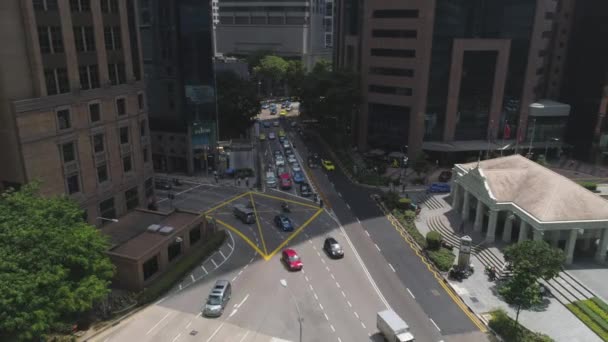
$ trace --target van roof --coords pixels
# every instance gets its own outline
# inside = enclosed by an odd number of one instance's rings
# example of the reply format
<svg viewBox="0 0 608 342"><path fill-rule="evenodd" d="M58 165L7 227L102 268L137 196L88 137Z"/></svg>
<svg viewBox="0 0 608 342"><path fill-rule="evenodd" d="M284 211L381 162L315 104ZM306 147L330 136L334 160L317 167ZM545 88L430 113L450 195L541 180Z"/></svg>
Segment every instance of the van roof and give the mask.
<svg viewBox="0 0 608 342"><path fill-rule="evenodd" d="M229 281L227 280L217 280L214 287L216 288L220 287L224 287L228 285L229 283Z"/></svg>

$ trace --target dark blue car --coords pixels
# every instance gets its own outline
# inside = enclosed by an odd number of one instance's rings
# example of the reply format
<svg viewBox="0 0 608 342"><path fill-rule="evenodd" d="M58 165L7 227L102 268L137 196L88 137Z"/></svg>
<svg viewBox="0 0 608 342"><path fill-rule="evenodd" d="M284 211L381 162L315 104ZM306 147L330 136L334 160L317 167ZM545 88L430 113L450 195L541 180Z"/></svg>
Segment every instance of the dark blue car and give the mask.
<svg viewBox="0 0 608 342"><path fill-rule="evenodd" d="M427 193L449 193L451 190L450 184L446 183L432 183L427 189Z"/></svg>
<svg viewBox="0 0 608 342"><path fill-rule="evenodd" d="M285 232L294 230L293 224L289 217L288 217L284 215L279 215L275 216L274 221L277 227L281 229L281 230Z"/></svg>
<svg viewBox="0 0 608 342"><path fill-rule="evenodd" d="M293 173L293 178L294 182L299 184L300 183L304 182L305 180L304 174L300 171L297 171Z"/></svg>

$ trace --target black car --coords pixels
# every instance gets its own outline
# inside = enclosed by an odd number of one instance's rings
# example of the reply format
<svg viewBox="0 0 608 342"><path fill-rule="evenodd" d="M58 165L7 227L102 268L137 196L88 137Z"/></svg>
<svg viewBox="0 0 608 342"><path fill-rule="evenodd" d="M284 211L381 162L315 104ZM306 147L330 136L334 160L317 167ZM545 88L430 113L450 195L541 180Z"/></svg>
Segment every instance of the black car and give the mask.
<svg viewBox="0 0 608 342"><path fill-rule="evenodd" d="M306 197L308 197L312 195L312 190L309 184L305 183L301 183L300 186L300 192L301 196Z"/></svg>
<svg viewBox="0 0 608 342"><path fill-rule="evenodd" d="M442 171L439 176L438 178L439 182L443 182L443 183L447 182L451 179L452 175L452 172L450 171Z"/></svg>
<svg viewBox="0 0 608 342"><path fill-rule="evenodd" d="M343 249L337 241L337 240L332 237L329 237L325 239L323 248L328 255L332 258L342 258L344 255Z"/></svg>
<svg viewBox="0 0 608 342"><path fill-rule="evenodd" d="M313 157L308 157L307 159L308 167L311 168L317 168L318 166L318 164Z"/></svg>
<svg viewBox="0 0 608 342"><path fill-rule="evenodd" d="M292 222L290 218L284 215L279 215L275 216L274 221L275 225L283 231L287 232L288 231L293 231L294 227Z"/></svg>
<svg viewBox="0 0 608 342"><path fill-rule="evenodd" d="M168 181L162 180L155 180L155 187L156 189L165 190L171 190L172 186L171 185Z"/></svg>

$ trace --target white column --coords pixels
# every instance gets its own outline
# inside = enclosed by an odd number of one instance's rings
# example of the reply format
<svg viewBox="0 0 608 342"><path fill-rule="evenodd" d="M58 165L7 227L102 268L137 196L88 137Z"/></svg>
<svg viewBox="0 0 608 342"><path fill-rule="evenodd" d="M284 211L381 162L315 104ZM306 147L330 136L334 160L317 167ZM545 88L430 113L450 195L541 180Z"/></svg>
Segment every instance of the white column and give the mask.
<svg viewBox="0 0 608 342"><path fill-rule="evenodd" d="M506 219L504 225L502 236L502 241L507 243L511 242L512 228L514 218L515 217L511 214L506 217Z"/></svg>
<svg viewBox="0 0 608 342"><path fill-rule="evenodd" d="M461 186L455 183L454 183L452 189L453 187L452 196L452 206L455 211L457 211L460 209L461 199Z"/></svg>
<svg viewBox="0 0 608 342"><path fill-rule="evenodd" d="M561 232L560 230L556 230L556 231L551 232L551 246L554 248L558 248L559 244L560 236L561 236Z"/></svg>
<svg viewBox="0 0 608 342"><path fill-rule="evenodd" d="M533 232L533 240L536 241L542 241L543 239L544 232L543 231L538 229L534 229Z"/></svg>
<svg viewBox="0 0 608 342"><path fill-rule="evenodd" d="M462 220L464 221L468 220L469 216L470 200L470 194L467 190L463 188L463 197L462 216Z"/></svg>
<svg viewBox="0 0 608 342"><path fill-rule="evenodd" d="M483 214L484 205L478 198L477 203L476 212L473 231L474 230L475 232L479 232L482 230L483 218L484 212Z"/></svg>
<svg viewBox="0 0 608 342"><path fill-rule="evenodd" d="M487 232L485 241L492 244L495 240L495 234L497 222L498 214L498 210L490 210L489 217L489 223Z"/></svg>
<svg viewBox="0 0 608 342"><path fill-rule="evenodd" d="M522 242L526 240L527 240L528 225L527 222L522 220L520 224L520 228L518 238L518 242Z"/></svg>
<svg viewBox="0 0 608 342"><path fill-rule="evenodd" d="M597 262L604 263L606 259L606 252L608 248L608 228L604 228L602 231L597 251L596 252L595 259Z"/></svg>
<svg viewBox="0 0 608 342"><path fill-rule="evenodd" d="M573 260L573 254L575 249L576 241L576 240L578 236L578 229L573 229L569 231L568 241L567 239L567 241L565 255L566 253L566 259L565 264L570 265L568 264L572 264Z"/></svg>

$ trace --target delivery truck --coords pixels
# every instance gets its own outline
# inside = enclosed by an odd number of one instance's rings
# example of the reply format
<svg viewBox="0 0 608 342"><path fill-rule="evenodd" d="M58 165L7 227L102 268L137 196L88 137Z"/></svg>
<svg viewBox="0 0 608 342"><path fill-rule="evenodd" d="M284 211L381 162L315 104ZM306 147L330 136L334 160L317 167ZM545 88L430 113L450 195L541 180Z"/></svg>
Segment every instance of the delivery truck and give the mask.
<svg viewBox="0 0 608 342"><path fill-rule="evenodd" d="M393 310L386 310L377 313L377 328L384 337L386 341L393 342L414 342L414 337L409 330L409 327L406 322L399 317Z"/></svg>

